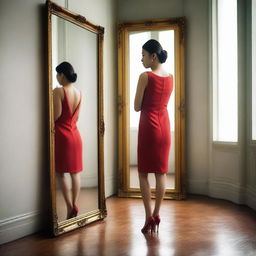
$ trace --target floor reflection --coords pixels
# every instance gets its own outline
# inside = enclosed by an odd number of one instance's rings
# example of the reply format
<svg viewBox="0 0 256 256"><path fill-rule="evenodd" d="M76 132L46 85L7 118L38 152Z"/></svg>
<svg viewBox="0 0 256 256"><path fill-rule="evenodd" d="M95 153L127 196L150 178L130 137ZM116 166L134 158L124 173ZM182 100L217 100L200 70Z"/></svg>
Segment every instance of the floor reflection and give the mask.
<svg viewBox="0 0 256 256"><path fill-rule="evenodd" d="M79 197L78 201L78 205L77 203L79 209L78 216L85 213L98 209L98 187L94 187L92 188L81 188ZM67 212L66 205L64 199L64 198L60 189L56 189L56 199L57 211L58 219L59 221L66 220Z"/></svg>

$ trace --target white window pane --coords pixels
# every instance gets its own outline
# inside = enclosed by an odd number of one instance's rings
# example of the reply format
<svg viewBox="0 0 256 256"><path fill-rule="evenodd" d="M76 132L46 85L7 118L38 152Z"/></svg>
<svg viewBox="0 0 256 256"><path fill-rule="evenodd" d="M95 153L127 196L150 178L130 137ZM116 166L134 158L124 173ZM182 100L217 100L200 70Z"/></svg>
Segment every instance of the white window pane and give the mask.
<svg viewBox="0 0 256 256"><path fill-rule="evenodd" d="M218 124L214 124L214 140L221 141L237 142L238 138L238 98L237 57L237 0L218 0L217 11L217 82L214 89L215 96L214 105L214 110L217 116L214 120Z"/></svg>
<svg viewBox="0 0 256 256"><path fill-rule="evenodd" d="M160 31L159 34L159 41L162 46L162 48L166 50L168 54L168 57L166 61L163 65L163 67L167 72L172 74L173 76L173 91L172 93L167 107L169 115L171 128L171 131L174 131L175 127L175 116L174 112L175 108L175 79L174 60L174 34L174 30L169 30L165 31Z"/></svg>
<svg viewBox="0 0 256 256"><path fill-rule="evenodd" d="M140 115L140 112L138 112L134 111L134 100L136 92L137 84L139 76L141 73L146 71L146 70L142 64L141 60L142 56L142 47L144 43L150 39L150 32L139 32L135 33L131 33L129 36L129 61L130 65L129 66L130 70L129 74L130 90L130 127L133 128L138 128Z"/></svg>
<svg viewBox="0 0 256 256"><path fill-rule="evenodd" d="M252 139L255 140L256 140L256 77L255 73L256 67L256 1L254 0L252 2L252 44Z"/></svg>

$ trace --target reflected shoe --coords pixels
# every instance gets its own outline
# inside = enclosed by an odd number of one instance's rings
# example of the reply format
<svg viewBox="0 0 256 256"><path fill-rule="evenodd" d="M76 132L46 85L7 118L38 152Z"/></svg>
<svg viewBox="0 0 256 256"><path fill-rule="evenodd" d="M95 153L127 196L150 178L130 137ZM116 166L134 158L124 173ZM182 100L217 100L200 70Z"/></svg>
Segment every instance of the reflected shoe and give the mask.
<svg viewBox="0 0 256 256"><path fill-rule="evenodd" d="M77 216L78 212L78 207L75 205L74 205L70 213L67 218L68 219L72 218Z"/></svg>
<svg viewBox="0 0 256 256"><path fill-rule="evenodd" d="M73 217L76 217L78 213L78 208L75 204L73 207L73 212L72 210L73 214Z"/></svg>
<svg viewBox="0 0 256 256"><path fill-rule="evenodd" d="M147 220L144 226L141 230L142 233L146 233L150 231L153 232L155 227L155 221L153 216L150 216Z"/></svg>
<svg viewBox="0 0 256 256"><path fill-rule="evenodd" d="M155 224L157 227L157 233L159 230L159 225L161 220L159 215L153 217L154 219ZM154 230L155 232L155 227Z"/></svg>

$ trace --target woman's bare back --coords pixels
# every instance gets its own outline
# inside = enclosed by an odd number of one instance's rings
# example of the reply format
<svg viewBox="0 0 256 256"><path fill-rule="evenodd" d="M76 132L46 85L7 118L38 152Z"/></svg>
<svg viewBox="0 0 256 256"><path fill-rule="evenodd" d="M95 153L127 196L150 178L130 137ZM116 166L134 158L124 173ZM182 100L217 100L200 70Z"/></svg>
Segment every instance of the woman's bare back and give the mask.
<svg viewBox="0 0 256 256"><path fill-rule="evenodd" d="M68 87L64 87L64 89L66 93L71 110L72 114L73 114L77 107L80 102L81 98L81 94L79 90L73 86L66 86ZM64 98L64 92L61 93L63 93L63 96L62 101Z"/></svg>

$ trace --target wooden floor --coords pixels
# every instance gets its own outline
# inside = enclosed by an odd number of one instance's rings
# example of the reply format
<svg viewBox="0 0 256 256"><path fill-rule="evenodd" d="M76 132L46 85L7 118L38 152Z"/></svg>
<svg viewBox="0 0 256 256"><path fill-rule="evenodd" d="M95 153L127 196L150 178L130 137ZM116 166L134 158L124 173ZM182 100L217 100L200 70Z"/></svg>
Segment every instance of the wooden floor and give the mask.
<svg viewBox="0 0 256 256"><path fill-rule="evenodd" d="M183 201L164 200L161 211L162 222L160 224L159 234L151 235L144 235L139 231L144 223L144 211L141 199L128 199L112 197L107 200L108 215L106 219L55 238L50 238L38 233L1 246L0 251L0 256L41 256L45 255L50 256L99 256L103 255L107 256L124 255L138 256L150 255L177 256L256 256L256 212L246 206L240 206L228 201L215 199L203 196L190 195L188 199Z"/></svg>

